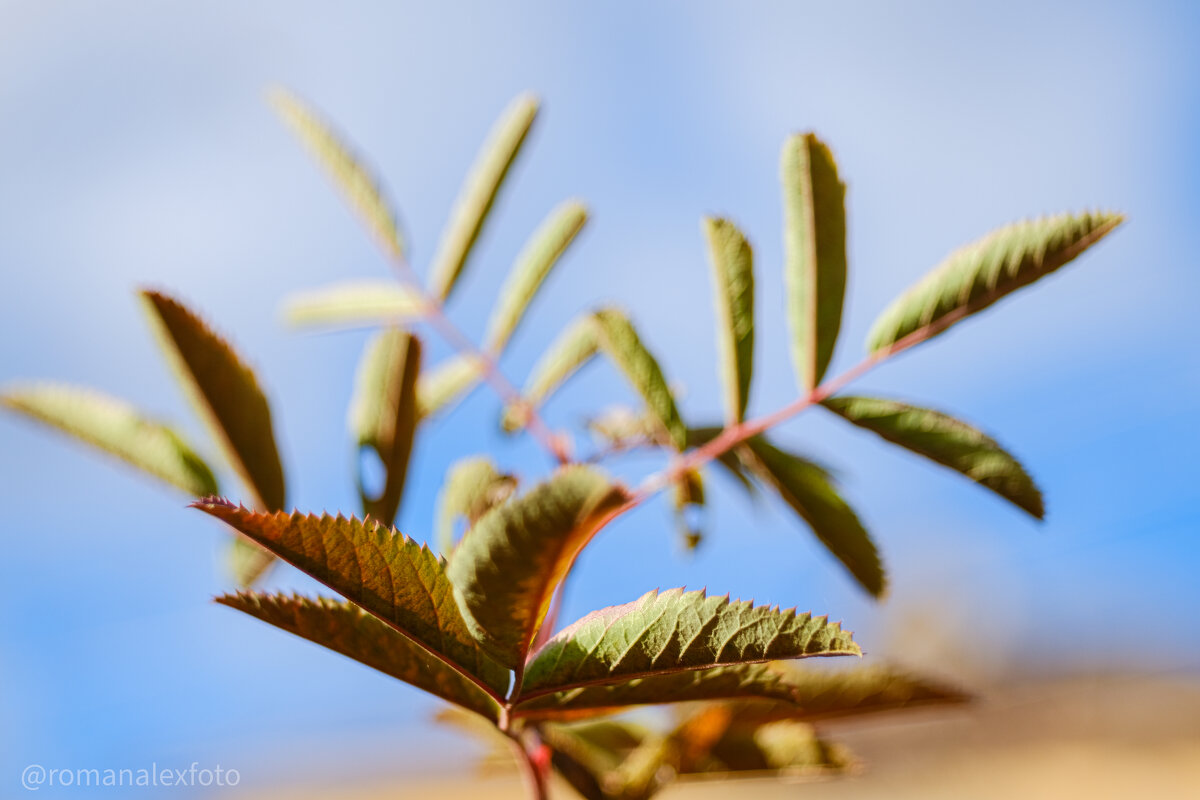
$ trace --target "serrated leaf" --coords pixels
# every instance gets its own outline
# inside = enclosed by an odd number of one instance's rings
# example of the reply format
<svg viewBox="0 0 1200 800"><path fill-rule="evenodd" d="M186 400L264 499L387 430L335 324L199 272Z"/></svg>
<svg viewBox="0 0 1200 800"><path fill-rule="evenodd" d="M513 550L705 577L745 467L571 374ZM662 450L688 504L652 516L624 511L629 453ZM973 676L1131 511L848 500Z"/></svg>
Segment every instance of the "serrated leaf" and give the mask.
<svg viewBox="0 0 1200 800"><path fill-rule="evenodd" d="M176 300L159 292L146 290L140 293L151 320L178 376L225 451L228 459L262 509L279 510L285 506L286 485L273 431L270 407L254 373L225 340L213 332L198 316Z"/></svg>
<svg viewBox="0 0 1200 800"><path fill-rule="evenodd" d="M270 93L271 103L282 118L327 171L347 199L391 258L402 261L405 257L405 247L395 215L380 186L354 153L352 147L338 135L330 125L297 98L285 91L277 89Z"/></svg>
<svg viewBox="0 0 1200 800"><path fill-rule="evenodd" d="M843 308L847 269L846 246L845 187L839 178L836 164L829 148L812 133L791 136L784 145L781 157L781 179L783 194L786 266L785 271L789 325L791 330L793 363L802 392L809 392L819 384L830 362L839 332Z"/></svg>
<svg viewBox="0 0 1200 800"><path fill-rule="evenodd" d="M94 390L62 384L44 382L10 387L0 397L0 404L45 424L118 458L128 464L182 490L192 497L201 497L219 492L217 480L204 460L172 428L144 416L129 404Z"/></svg>
<svg viewBox="0 0 1200 800"><path fill-rule="evenodd" d="M534 408L538 407L572 375L598 352L598 327L590 314L574 320L550 345L535 365L523 392L524 401ZM526 424L521 409L510 406L505 409L501 424L505 431L512 432L521 428Z"/></svg>
<svg viewBox="0 0 1200 800"><path fill-rule="evenodd" d="M778 659L862 654L849 633L841 631L840 625L808 614L753 605L749 602L707 596L705 592L675 589L664 592L652 591L634 602L595 611L555 635L530 659L518 701L586 686L616 683L649 676Z"/></svg>
<svg viewBox="0 0 1200 800"><path fill-rule="evenodd" d="M498 354L504 349L523 317L528 307L552 269L586 223L588 216L586 207L580 202L572 200L564 203L552 211L527 242L519 254L501 291L489 322L485 343L485 351Z"/></svg>
<svg viewBox="0 0 1200 800"><path fill-rule="evenodd" d="M532 95L524 94L514 99L496 122L475 160L457 199L433 262L430 284L431 294L440 301L445 301L458 281L473 247L479 236L504 180L521 149L538 111L538 101Z"/></svg>
<svg viewBox="0 0 1200 800"><path fill-rule="evenodd" d="M627 493L596 471L582 466L563 467L550 479L524 494L486 512L461 540L446 571L469 629L506 667L519 668L544 618L554 591L581 550L617 508L627 502Z"/></svg>
<svg viewBox="0 0 1200 800"><path fill-rule="evenodd" d="M994 231L981 239L952 253L937 267L885 309L873 325L867 337L867 350L872 353L884 351L902 343L906 346L932 338L956 322L989 306L1008 294L1037 280L1067 264L1114 229L1125 218L1118 214L1099 212L1079 214L1063 214L1015 223Z"/></svg>
<svg viewBox="0 0 1200 800"><path fill-rule="evenodd" d="M815 535L846 568L862 587L874 597L880 598L886 590L886 578L876 546L853 510L840 495L825 470L809 461L776 448L760 435L747 441L748 451L741 451L750 461L751 468L763 482L776 490L784 501L807 523Z"/></svg>
<svg viewBox="0 0 1200 800"><path fill-rule="evenodd" d="M323 598L314 599L278 594L241 593L218 597L217 602L248 614L288 632L313 642L481 715L494 722L499 718L500 708L495 700L473 683L382 621L349 602Z"/></svg>
<svg viewBox="0 0 1200 800"><path fill-rule="evenodd" d="M422 317L426 310L425 301L416 290L393 281L353 281L292 294L284 301L283 316L288 323L297 326L357 327L387 324L397 325Z"/></svg>
<svg viewBox="0 0 1200 800"><path fill-rule="evenodd" d="M359 458L357 482L363 513L387 525L393 524L402 499L418 418L417 382L420 371L422 347L418 339L399 329L387 329L376 335L368 344L360 363L349 418L350 431L361 456L364 449L374 454L383 468L384 482L378 496L371 497L363 483L362 464Z"/></svg>
<svg viewBox="0 0 1200 800"><path fill-rule="evenodd" d="M941 412L892 400L865 397L841 396L824 400L823 405L850 422L873 432L886 440L952 469L1008 500L1037 519L1044 518L1044 505L1041 492L1019 462L986 434L970 425Z"/></svg>
<svg viewBox="0 0 1200 800"><path fill-rule="evenodd" d="M440 551L448 558L455 547L453 526L457 518L465 517L470 529L484 513L508 500L517 488L517 479L513 475L501 473L487 457L474 457L460 460L451 466L440 494L437 530Z"/></svg>
<svg viewBox="0 0 1200 800"><path fill-rule="evenodd" d="M597 328L597 342L600 348L614 363L640 395L657 422L676 449L683 450L686 446L687 431L676 406L674 398L657 361L645 347L629 319L621 312L614 309L603 309L593 314Z"/></svg>
<svg viewBox="0 0 1200 800"><path fill-rule="evenodd" d="M434 415L464 398L478 383L483 375L483 368L476 356L468 353L460 353L444 360L421 374L417 384L417 394L419 415L423 419Z"/></svg>
<svg viewBox="0 0 1200 800"><path fill-rule="evenodd" d="M431 653L490 688L496 696L503 695L509 682L508 671L481 651L467 628L455 602L443 562L426 547L380 523L370 520L361 522L353 518L280 513L255 513L215 497L193 505L224 522L381 620Z"/></svg>
<svg viewBox="0 0 1200 800"><path fill-rule="evenodd" d="M705 218L704 224L714 276L715 303L717 314L717 336L727 423L738 423L744 419L749 396L753 366L754 336L754 282L752 249L744 236L733 223L725 219Z"/></svg>

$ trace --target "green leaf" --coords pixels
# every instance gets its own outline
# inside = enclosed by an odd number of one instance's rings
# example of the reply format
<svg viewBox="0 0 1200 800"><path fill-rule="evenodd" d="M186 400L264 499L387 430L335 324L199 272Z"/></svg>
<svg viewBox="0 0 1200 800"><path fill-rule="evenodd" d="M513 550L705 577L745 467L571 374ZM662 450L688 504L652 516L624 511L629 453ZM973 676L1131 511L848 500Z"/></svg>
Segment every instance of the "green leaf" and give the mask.
<svg viewBox="0 0 1200 800"><path fill-rule="evenodd" d="M532 95L524 94L514 99L495 124L474 163L460 192L433 262L430 287L432 296L444 302L453 289L461 274L506 176L519 153L538 111L538 101Z"/></svg>
<svg viewBox="0 0 1200 800"><path fill-rule="evenodd" d="M747 442L749 452L742 451L761 480L776 490L784 501L807 523L817 537L844 566L866 591L876 598L882 597L886 588L886 579L876 546L853 510L839 494L825 470L809 461L778 449L761 437L754 437Z"/></svg>
<svg viewBox="0 0 1200 800"><path fill-rule="evenodd" d="M853 759L845 748L822 739L810 725L792 720L781 720L750 729L737 726L729 726L701 758L688 765L680 774L727 773L769 771L805 776L842 772L853 764Z"/></svg>
<svg viewBox="0 0 1200 800"><path fill-rule="evenodd" d="M512 475L499 472L491 461L483 456L459 460L449 470L440 495L437 527L439 547L444 556L449 557L455 546L453 526L459 516L467 518L469 528L475 524L482 515L492 508L505 502L517 489L517 479Z"/></svg>
<svg viewBox="0 0 1200 800"><path fill-rule="evenodd" d="M819 384L830 362L838 336L843 308L847 270L846 244L845 187L839 178L836 164L829 148L812 133L791 136L784 145L781 157L781 179L783 194L786 257L785 280L788 298L788 316L792 337L792 359L801 390L807 393Z"/></svg>
<svg viewBox="0 0 1200 800"><path fill-rule="evenodd" d="M707 596L704 592L675 589L664 592L652 591L633 602L592 612L553 637L530 659L518 701L580 687L615 683L656 675L762 661L816 656L861 655L859 648L838 624L790 609L755 607L752 603Z"/></svg>
<svg viewBox="0 0 1200 800"><path fill-rule="evenodd" d="M627 501L627 493L598 472L580 465L560 469L551 479L536 486L527 493L485 513L462 539L446 571L470 631L504 664L514 669L524 663L526 653L547 612L554 591L583 547L616 510Z"/></svg>
<svg viewBox="0 0 1200 800"><path fill-rule="evenodd" d="M973 426L940 412L886 399L863 397L843 396L823 400L823 405L850 422L873 432L886 440L952 469L1008 500L1037 519L1044 518L1044 506L1041 492L1019 462L995 441Z"/></svg>
<svg viewBox="0 0 1200 800"><path fill-rule="evenodd" d="M508 671L481 651L468 630L454 600L444 565L428 548L376 521L360 522L354 518L278 513L256 513L214 497L193 505L232 526L258 544L340 594L464 674L473 677L499 697L506 691L509 680Z"/></svg>
<svg viewBox="0 0 1200 800"><path fill-rule="evenodd" d="M0 396L0 404L41 422L112 455L134 467L180 489L192 497L206 496L220 491L214 475L202 458L171 428L145 417L125 402L90 389L51 383L37 383L11 387Z"/></svg>
<svg viewBox="0 0 1200 800"><path fill-rule="evenodd" d="M349 417L350 431L360 452L366 448L378 458L384 473L384 484L378 496L369 496L363 482L361 457L358 464L358 489L364 513L387 525L393 524L402 499L418 419L417 384L421 361L421 344L418 339L399 329L387 329L376 335L368 344L360 364Z"/></svg>
<svg viewBox="0 0 1200 800"><path fill-rule="evenodd" d="M867 350L873 354L909 346L938 335L956 322L989 306L1006 295L1029 284L1067 264L1114 229L1125 218L1118 214L1100 212L1075 215L1063 214L1015 223L994 231L983 238L952 253L931 272L885 309L873 325L867 337Z"/></svg>
<svg viewBox="0 0 1200 800"><path fill-rule="evenodd" d="M372 668L479 714L494 722L498 720L500 711L498 703L479 687L377 618L348 602L325 598L311 599L280 594L239 593L217 597L217 602L248 614L270 624L362 663Z"/></svg>
<svg viewBox="0 0 1200 800"><path fill-rule="evenodd" d="M391 259L402 261L405 257L405 247L394 212L376 181L355 155L352 148L316 113L292 95L277 88L270 95L270 101L282 118L327 171L355 210L364 221Z"/></svg>
<svg viewBox="0 0 1200 800"><path fill-rule="evenodd" d="M215 334L199 317L176 300L156 291L142 291L141 295L153 324L178 376L225 451L228 459L255 499L256 505L267 510L280 510L285 506L286 485L272 427L271 410L254 373L224 339Z"/></svg>
<svg viewBox="0 0 1200 800"><path fill-rule="evenodd" d="M598 328L593 317L589 314L574 321L554 340L534 367L523 393L524 400L533 408L537 408L572 375L598 352ZM510 406L505 409L501 427L506 431L511 432L521 429L527 423L521 408Z"/></svg>
<svg viewBox="0 0 1200 800"><path fill-rule="evenodd" d="M425 301L416 290L393 281L353 281L293 294L285 300L283 313L286 321L295 326L359 327L386 324L402 324L422 317L425 312Z"/></svg>
<svg viewBox="0 0 1200 800"><path fill-rule="evenodd" d="M460 353L444 360L430 369L425 370L420 376L417 383L417 395L419 415L422 419L432 416L462 399L472 389L476 386L483 375L483 369L477 357L468 353Z"/></svg>
<svg viewBox="0 0 1200 800"><path fill-rule="evenodd" d="M504 349L536 294L552 269L586 223L588 216L586 207L582 203L572 200L562 204L550 214L525 245L515 261L513 268L500 292L497 304L492 313L485 342L485 351L498 354Z"/></svg>
<svg viewBox="0 0 1200 800"><path fill-rule="evenodd" d="M704 223L714 275L715 302L718 320L717 337L725 399L726 419L730 424L741 422L745 416L752 376L754 343L754 282L752 249L742 233L728 220L705 217Z"/></svg>

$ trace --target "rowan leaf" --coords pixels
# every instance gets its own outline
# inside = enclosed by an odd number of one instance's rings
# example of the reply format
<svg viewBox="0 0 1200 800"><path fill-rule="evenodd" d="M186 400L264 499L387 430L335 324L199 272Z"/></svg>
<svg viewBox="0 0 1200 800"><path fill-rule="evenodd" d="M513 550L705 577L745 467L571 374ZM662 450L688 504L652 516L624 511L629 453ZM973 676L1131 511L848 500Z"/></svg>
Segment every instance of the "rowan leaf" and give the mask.
<svg viewBox="0 0 1200 800"><path fill-rule="evenodd" d="M388 525L393 524L402 499L418 420L417 382L420 371L422 349L420 340L404 331L393 328L378 333L368 344L360 364L349 416L350 431L361 456L363 449L372 452L383 466L384 483L377 497L370 496L364 484L361 457L358 463L358 488L364 514Z"/></svg>
<svg viewBox="0 0 1200 800"><path fill-rule="evenodd" d="M219 492L217 480L206 463L179 434L166 425L146 417L126 402L90 389L55 383L41 382L10 387L0 397L0 404L69 435L177 488L193 497L201 497Z"/></svg>
<svg viewBox="0 0 1200 800"><path fill-rule="evenodd" d="M704 224L714 276L715 303L717 314L717 337L727 423L738 423L744 419L748 401L753 368L754 338L754 282L752 249L743 234L729 220L705 217Z"/></svg>
<svg viewBox="0 0 1200 800"><path fill-rule="evenodd" d="M789 325L791 329L793 362L801 390L808 393L819 384L830 362L838 336L843 310L847 270L846 244L845 187L839 178L836 164L829 148L812 133L794 135L785 142L781 157L781 179L783 194L786 266L785 271Z"/></svg>
<svg viewBox="0 0 1200 800"><path fill-rule="evenodd" d="M496 700L443 661L433 656L384 622L350 602L325 598L310 599L295 595L252 593L239 593L218 597L217 602L243 612L281 629L362 663L370 667L481 715L494 722L499 718L500 708Z"/></svg>
<svg viewBox="0 0 1200 800"><path fill-rule="evenodd" d="M888 441L952 469L1008 500L1037 519L1044 518L1044 505L1041 492L1019 462L995 441L971 425L938 411L880 398L842 396L823 400L823 405L851 423L871 431Z"/></svg>
<svg viewBox="0 0 1200 800"><path fill-rule="evenodd" d="M597 328L597 345L618 368L640 395L664 433L678 451L686 448L687 431L676 406L674 398L657 361L645 347L626 314L614 309L602 309L593 315Z"/></svg>
<svg viewBox="0 0 1200 800"><path fill-rule="evenodd" d="M746 663L817 656L861 655L859 648L839 625L810 614L753 605L749 602L707 595L702 591L675 589L663 592L651 591L637 601L592 612L554 636L531 658L517 702L581 687L617 683L644 677Z"/></svg>
<svg viewBox="0 0 1200 800"><path fill-rule="evenodd" d="M1120 214L1096 212L1079 214L1063 214L1009 224L950 254L943 262L885 309L872 326L867 338L867 351L877 353L925 341L942 332L956 322L989 306L1005 296L1053 272L1071 261L1114 229L1125 218Z"/></svg>
<svg viewBox="0 0 1200 800"><path fill-rule="evenodd" d="M528 307L552 269L586 223L588 216L586 207L579 201L572 200L563 203L552 211L527 242L517 257L512 269L501 290L490 320L485 341L485 351L498 354L504 349L523 317Z"/></svg>
<svg viewBox="0 0 1200 800"><path fill-rule="evenodd" d="M555 589L581 550L617 508L627 501L627 492L596 471L579 465L562 468L554 476L524 494L486 512L460 541L446 571L469 630L505 665L515 669L524 662L525 656L545 616Z"/></svg>
<svg viewBox="0 0 1200 800"><path fill-rule="evenodd" d="M479 648L459 612L443 562L425 546L376 521L351 518L281 513L256 513L215 497L193 504L197 508L216 517L381 620L436 657L477 680L499 697L507 690L509 673Z"/></svg>
<svg viewBox="0 0 1200 800"><path fill-rule="evenodd" d="M224 450L228 459L255 499L256 505L267 510L280 510L285 506L286 484L273 431L270 407L254 373L225 340L212 331L198 316L176 300L160 292L145 290L141 295L160 340L182 383Z"/></svg>
<svg viewBox="0 0 1200 800"><path fill-rule="evenodd" d="M550 345L535 365L523 391L523 398L530 407L537 408L572 375L598 352L598 327L590 314L574 320ZM501 424L505 431L511 432L521 429L527 423L522 409L510 405L505 409Z"/></svg>
<svg viewBox="0 0 1200 800"><path fill-rule="evenodd" d="M809 526L815 535L842 564L866 591L876 598L882 597L886 589L886 578L876 546L853 510L840 495L825 470L809 461L776 448L760 435L749 440L743 453L762 482L772 487L780 496Z"/></svg>
<svg viewBox="0 0 1200 800"><path fill-rule="evenodd" d="M521 149L538 111L538 101L532 95L522 94L513 100L495 124L476 158L457 199L433 262L430 286L432 295L441 302L446 300L462 273L472 249L479 236L504 180Z"/></svg>
<svg viewBox="0 0 1200 800"><path fill-rule="evenodd" d="M282 118L325 169L382 246L390 258L401 261L405 258L405 245L394 213L379 184L356 156L352 147L318 114L285 90L277 89L270 93L271 103Z"/></svg>
<svg viewBox="0 0 1200 800"><path fill-rule="evenodd" d="M466 517L468 529L475 524L482 515L492 508L505 502L517 489L517 479L513 475L501 473L487 457L474 457L460 460L450 467L440 495L437 527L439 547L443 555L448 558L455 548L453 525L458 517Z"/></svg>
<svg viewBox="0 0 1200 800"><path fill-rule="evenodd" d="M483 375L483 368L478 358L470 353L460 353L442 361L435 366L422 372L417 383L417 400L419 415L422 419L432 416L464 398L477 384Z"/></svg>
<svg viewBox="0 0 1200 800"><path fill-rule="evenodd" d="M295 326L357 327L387 324L398 325L423 317L426 309L425 301L416 290L393 281L353 281L293 294L285 300L283 312L286 321Z"/></svg>

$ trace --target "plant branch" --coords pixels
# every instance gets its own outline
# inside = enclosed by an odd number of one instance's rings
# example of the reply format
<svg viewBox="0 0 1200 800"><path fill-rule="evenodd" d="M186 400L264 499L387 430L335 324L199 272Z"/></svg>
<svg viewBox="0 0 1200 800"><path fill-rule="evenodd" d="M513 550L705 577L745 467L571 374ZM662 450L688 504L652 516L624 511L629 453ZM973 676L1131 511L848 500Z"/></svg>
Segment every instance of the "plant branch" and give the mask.
<svg viewBox="0 0 1200 800"><path fill-rule="evenodd" d="M526 729L532 741L527 742L518 734L509 734L514 747L518 752L518 759L529 788L530 797L534 800L547 800L548 796L547 787L547 765L544 759L540 759L531 749L539 752L545 747L536 736L536 732L531 729Z"/></svg>

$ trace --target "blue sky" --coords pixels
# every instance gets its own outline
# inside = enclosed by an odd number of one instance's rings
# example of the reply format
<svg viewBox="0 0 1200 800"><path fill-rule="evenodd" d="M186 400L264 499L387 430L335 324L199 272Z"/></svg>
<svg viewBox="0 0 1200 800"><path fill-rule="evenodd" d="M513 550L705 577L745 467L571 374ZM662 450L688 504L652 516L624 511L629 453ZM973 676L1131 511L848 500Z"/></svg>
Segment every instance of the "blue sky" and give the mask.
<svg viewBox="0 0 1200 800"><path fill-rule="evenodd" d="M355 503L344 417L363 334L301 335L280 325L277 304L288 291L343 279L387 277L369 239L263 102L268 85L286 85L325 110L372 160L399 208L417 266L427 263L461 178L490 123L513 95L530 88L544 99L543 114L450 311L476 337L514 253L547 211L566 196L586 199L594 220L540 298L502 365L518 381L573 313L602 301L627 307L673 381L686 388L685 417L699 423L719 417L708 271L698 222L704 213L731 215L753 239L758 267L758 346L752 413L775 409L794 395L782 311L778 148L790 131L814 129L833 146L849 188L851 274L843 335L831 372L853 365L874 314L952 248L1024 215L1098 207L1125 210L1130 222L1076 265L870 375L858 388L932 404L980 424L1022 458L1048 495L1048 521L1037 526L983 490L813 413L784 426L777 437L835 466L891 567L893 593L883 606L867 602L796 522L776 504L749 505L716 477L707 542L695 556L681 554L664 503L650 504L607 530L580 562L566 617L681 583L841 617L873 655L940 669L977 685L1036 668L1196 671L1200 663L1195 422L1200 363L1195 347L1198 97L1197 12L1187 3L856 4L852 11L810 4L492 4L132 3L0 2L0 383L37 375L98 386L201 433L149 339L132 294L137 285L164 286L203 310L256 363L272 396L295 506L352 510ZM423 727L435 704L414 691L208 602L228 585L217 567L221 532L171 493L38 429L0 417L4 558L0 563L0 787L30 762L72 767L217 762L240 769L248 786L332 770L385 771L455 754L454 739ZM497 447L503 464L535 478L549 465L532 444L496 434L496 400L481 390L422 438L400 526L424 539L443 471L457 457ZM628 397L606 367L593 367L547 409L556 426ZM634 480L658 464L630 459L616 468ZM279 569L272 583L311 589L293 573Z"/></svg>

